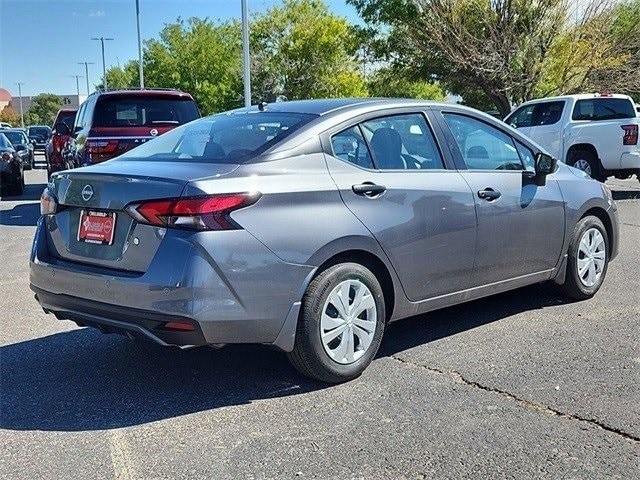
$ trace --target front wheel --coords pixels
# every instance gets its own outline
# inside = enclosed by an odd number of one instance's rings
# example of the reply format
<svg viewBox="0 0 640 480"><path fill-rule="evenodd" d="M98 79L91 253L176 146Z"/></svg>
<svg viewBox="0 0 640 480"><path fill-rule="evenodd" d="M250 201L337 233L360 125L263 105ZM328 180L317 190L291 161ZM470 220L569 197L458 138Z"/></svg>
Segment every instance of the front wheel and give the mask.
<svg viewBox="0 0 640 480"><path fill-rule="evenodd" d="M373 273L363 265L352 263L343 263L332 266L320 273L310 284L303 298L293 351L287 354L290 361L295 368L305 375L318 380L331 383L345 382L358 377L372 361L380 346L385 326L385 303L382 289L379 282Z"/></svg>
<svg viewBox="0 0 640 480"><path fill-rule="evenodd" d="M607 232L601 220L594 216L588 216L581 219L577 224L574 230L569 247L567 269L565 281L560 287L565 295L576 300L584 300L593 297L602 285L607 271L609 259L609 241Z"/></svg>

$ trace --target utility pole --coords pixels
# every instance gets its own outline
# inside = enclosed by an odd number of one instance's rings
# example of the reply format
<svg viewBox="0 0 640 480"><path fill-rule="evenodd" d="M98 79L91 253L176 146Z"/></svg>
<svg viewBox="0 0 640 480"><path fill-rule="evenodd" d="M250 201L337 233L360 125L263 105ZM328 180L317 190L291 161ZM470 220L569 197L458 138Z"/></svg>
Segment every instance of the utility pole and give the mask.
<svg viewBox="0 0 640 480"><path fill-rule="evenodd" d="M100 37L92 37L91 40L99 40L101 43L102 54L103 76L103 86L105 91L109 89L108 88L106 74L105 50L104 43L106 41L110 41L115 39L102 36Z"/></svg>
<svg viewBox="0 0 640 480"><path fill-rule="evenodd" d="M249 37L248 18L248 7L247 0L242 0L242 32L243 54L243 72L244 94L244 101L245 107L251 106L251 96L250 73Z"/></svg>
<svg viewBox="0 0 640 480"><path fill-rule="evenodd" d="M17 82L16 85L18 86L19 92L19 102L20 108L21 124L21 128L24 128L24 124L23 103L21 90L21 86L26 84L23 82Z"/></svg>
<svg viewBox="0 0 640 480"><path fill-rule="evenodd" d="M142 46L141 40L140 19L139 0L136 0L136 12L137 32L138 42L139 64L139 74L140 90L144 89L143 59Z"/></svg>
<svg viewBox="0 0 640 480"><path fill-rule="evenodd" d="M76 82L78 101L79 101L80 90L79 89L79 78L83 78L83 76L81 75L72 75L69 77L77 79L76 80Z"/></svg>
<svg viewBox="0 0 640 480"><path fill-rule="evenodd" d="M79 65L84 65L85 67L85 74L86 82L87 96L91 95L90 94L89 81L88 69L88 65L94 65L94 63L92 62L78 62Z"/></svg>

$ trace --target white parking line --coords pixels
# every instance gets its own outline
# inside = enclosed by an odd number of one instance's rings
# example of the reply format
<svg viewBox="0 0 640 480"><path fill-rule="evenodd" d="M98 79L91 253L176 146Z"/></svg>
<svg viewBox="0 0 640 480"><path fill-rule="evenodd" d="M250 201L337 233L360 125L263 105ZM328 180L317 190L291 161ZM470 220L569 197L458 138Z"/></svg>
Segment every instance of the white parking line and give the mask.
<svg viewBox="0 0 640 480"><path fill-rule="evenodd" d="M135 478L130 447L122 430L112 430L108 432L109 447L114 473L114 478L117 480L130 480Z"/></svg>

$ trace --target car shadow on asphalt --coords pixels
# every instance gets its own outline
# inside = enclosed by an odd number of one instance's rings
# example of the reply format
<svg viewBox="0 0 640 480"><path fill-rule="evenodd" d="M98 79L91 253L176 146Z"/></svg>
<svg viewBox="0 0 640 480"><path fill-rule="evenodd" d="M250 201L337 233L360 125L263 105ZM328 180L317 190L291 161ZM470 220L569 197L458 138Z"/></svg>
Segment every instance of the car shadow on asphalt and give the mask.
<svg viewBox="0 0 640 480"><path fill-rule="evenodd" d="M22 195L8 195L0 197L0 202L28 201L39 200L44 189L46 188L47 184L41 183L36 184L26 184L24 191Z"/></svg>
<svg viewBox="0 0 640 480"><path fill-rule="evenodd" d="M260 346L229 346L218 351L206 347L185 351L160 347L142 342L134 342L116 335L103 335L92 329L83 328L0 347L0 428L15 430L80 431L118 428L151 422L226 406L246 404L256 400L296 395L332 386L306 379L291 367L282 353ZM562 303L549 287L534 286L394 323L387 331L378 358L387 356L508 317L524 310L532 310Z"/></svg>
<svg viewBox="0 0 640 480"><path fill-rule="evenodd" d="M0 210L0 225L9 226L36 226L40 215L40 203L26 203L15 205L11 210Z"/></svg>
<svg viewBox="0 0 640 480"><path fill-rule="evenodd" d="M640 191L634 190L613 190L612 195L614 200L623 200L640 199Z"/></svg>

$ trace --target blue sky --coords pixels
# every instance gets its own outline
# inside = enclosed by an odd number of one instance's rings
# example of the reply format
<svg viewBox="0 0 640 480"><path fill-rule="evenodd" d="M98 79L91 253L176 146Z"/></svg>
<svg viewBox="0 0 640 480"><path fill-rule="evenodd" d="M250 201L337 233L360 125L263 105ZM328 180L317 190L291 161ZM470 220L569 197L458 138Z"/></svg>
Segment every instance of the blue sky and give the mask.
<svg viewBox="0 0 640 480"><path fill-rule="evenodd" d="M91 37L113 37L115 41L105 42L107 68L137 58L135 0L0 0L0 87L5 88L17 97L17 82L23 82L22 95L36 95L40 93L72 94L76 93L76 80L71 75L84 75L84 66L76 63L86 61L96 63L89 66L89 79L91 88L100 81L102 70L100 42L90 40ZM241 0L140 0L142 39L156 37L164 24L174 22L179 15L184 18L195 17L226 20L233 17L240 18ZM342 0L328 0L328 4L333 12L357 22L357 15L354 9ZM249 11L263 11L271 5L281 3L275 0L249 0ZM80 93L86 93L85 78L80 80Z"/></svg>

